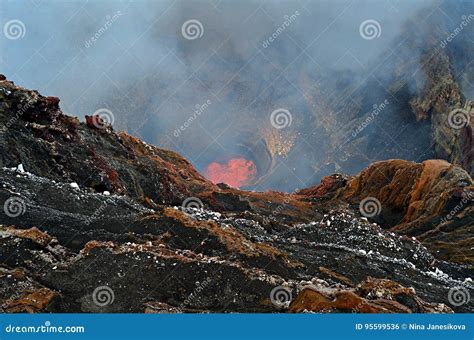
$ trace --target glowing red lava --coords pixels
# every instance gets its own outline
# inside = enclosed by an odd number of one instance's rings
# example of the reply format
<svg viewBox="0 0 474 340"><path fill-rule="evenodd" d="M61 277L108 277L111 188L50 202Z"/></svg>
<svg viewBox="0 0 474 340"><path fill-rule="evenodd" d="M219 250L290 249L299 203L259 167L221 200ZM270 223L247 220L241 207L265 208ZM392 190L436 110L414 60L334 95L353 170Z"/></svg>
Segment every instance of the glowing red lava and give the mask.
<svg viewBox="0 0 474 340"><path fill-rule="evenodd" d="M224 183L237 188L249 184L252 179L254 179L257 173L257 168L253 162L244 158L234 158L223 164L216 162L209 164L205 172L205 176L214 183Z"/></svg>

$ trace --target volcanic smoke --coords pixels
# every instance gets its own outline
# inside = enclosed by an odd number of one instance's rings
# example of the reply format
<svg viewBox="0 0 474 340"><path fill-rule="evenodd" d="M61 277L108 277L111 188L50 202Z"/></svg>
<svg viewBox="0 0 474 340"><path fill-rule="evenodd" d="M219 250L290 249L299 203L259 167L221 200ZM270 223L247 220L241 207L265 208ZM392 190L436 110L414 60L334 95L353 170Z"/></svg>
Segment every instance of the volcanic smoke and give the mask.
<svg viewBox="0 0 474 340"><path fill-rule="evenodd" d="M255 165L251 160L247 160L244 158L234 158L223 164L217 162L213 162L209 164L205 172L205 176L211 181L216 184L219 183L224 183L237 188L249 184L253 178L254 179L257 173L257 169Z"/></svg>

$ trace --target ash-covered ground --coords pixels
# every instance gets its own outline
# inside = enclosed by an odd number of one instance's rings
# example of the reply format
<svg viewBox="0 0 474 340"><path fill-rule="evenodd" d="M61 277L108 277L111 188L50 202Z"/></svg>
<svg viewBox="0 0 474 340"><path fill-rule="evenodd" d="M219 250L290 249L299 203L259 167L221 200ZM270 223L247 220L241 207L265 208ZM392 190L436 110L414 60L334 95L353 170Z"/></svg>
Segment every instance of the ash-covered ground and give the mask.
<svg viewBox="0 0 474 340"><path fill-rule="evenodd" d="M431 160L421 163L393 160L374 163L356 176L335 175L324 178L319 185L292 193L244 191L208 181L178 154L149 145L123 132L118 133L95 117L89 117L84 124L60 111L58 98L42 96L36 92L19 87L4 78L0 82L0 143L1 147L0 198L4 208L0 218L0 305L3 312L145 312L149 313L188 312L289 312L433 313L474 312L474 303L471 299L473 284L473 180L465 170L441 160Z"/></svg>

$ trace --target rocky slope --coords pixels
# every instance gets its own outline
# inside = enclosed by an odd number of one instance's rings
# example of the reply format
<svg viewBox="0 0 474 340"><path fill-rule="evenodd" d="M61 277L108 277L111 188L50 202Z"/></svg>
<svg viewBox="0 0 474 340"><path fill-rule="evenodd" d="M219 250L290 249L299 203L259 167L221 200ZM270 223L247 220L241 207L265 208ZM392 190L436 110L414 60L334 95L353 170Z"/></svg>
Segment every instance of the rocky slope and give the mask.
<svg viewBox="0 0 474 340"><path fill-rule="evenodd" d="M401 32L390 45L363 70L332 69L319 66L303 57L290 66L295 56L286 49L294 44L283 37L271 47L275 51L266 58L254 58L251 63L245 58L234 60L235 51L228 51L223 58L243 69L242 74L230 72L227 63L215 62L212 57L205 71L212 70L212 76L205 75L198 81L188 83L176 93L176 102L189 104L175 114L180 118L171 118L166 103L159 116L150 115L161 103L157 98L168 98L169 84L155 74L148 75L138 83L127 84L130 95L126 97L112 89L107 101L108 107L120 117L116 123L130 131L137 131L150 143L167 146L196 159L197 166L203 170L212 162L223 158L222 146L226 153L236 153L254 161L258 169L258 179L249 186L258 189L274 188L291 191L301 187L300 178L310 185L318 183L322 177L337 172L356 174L376 160L396 158L419 162L430 159L443 159L464 169L472 176L474 172L474 145L473 141L474 111L473 63L474 7L472 1L441 1L428 2L426 6L415 13L401 26ZM185 133L173 134L188 118L202 87L213 89L214 82L226 84L228 78L233 79L219 93L219 97L206 107L197 124L190 124ZM275 129L270 118L271 113L279 107L289 109L291 116L281 115L283 121L292 122L282 129ZM214 131L226 131L225 135L218 138L219 145L209 145L199 124L206 126L210 134ZM103 107L102 97L96 99L95 108ZM269 159L263 164L257 164L265 155ZM299 42L298 30L291 32ZM247 62L253 70L266 70L248 72ZM279 81L269 81L278 75ZM202 155L203 148L209 149L207 153ZM309 59L319 61L312 54ZM339 54L335 59L345 58ZM227 128L231 120L232 128Z"/></svg>
<svg viewBox="0 0 474 340"><path fill-rule="evenodd" d="M395 160L376 163L354 177L335 175L324 178L320 185L291 194L276 192L248 192L209 183L180 155L144 143L124 133L117 133L94 115L83 123L60 112L59 98L47 97L15 85L3 77L0 81L0 167L0 200L4 208L0 218L0 305L4 312L292 312L473 312L474 304L467 298L473 289L472 220L472 179L466 171L442 161L428 161L421 164ZM376 214L362 204L369 197L381 203Z"/></svg>
<svg viewBox="0 0 474 340"><path fill-rule="evenodd" d="M299 193L318 199L323 198L332 202L345 202L354 207L364 208L360 203L366 199L366 214L383 227L404 235L416 237L439 258L451 261L472 263L474 259L474 207L473 203L474 195L473 181L467 172L442 160L429 160L420 164L401 160L392 160L374 163L356 176L349 178L335 177L328 177L323 180L322 184L312 188L304 189Z"/></svg>

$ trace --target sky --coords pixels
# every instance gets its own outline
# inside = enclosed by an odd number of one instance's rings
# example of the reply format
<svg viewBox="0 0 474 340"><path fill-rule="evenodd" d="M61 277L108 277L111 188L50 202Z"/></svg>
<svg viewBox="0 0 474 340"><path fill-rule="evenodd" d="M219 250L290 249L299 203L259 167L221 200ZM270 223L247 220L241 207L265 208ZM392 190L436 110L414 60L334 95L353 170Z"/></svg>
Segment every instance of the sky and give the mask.
<svg viewBox="0 0 474 340"><path fill-rule="evenodd" d="M337 74L337 81L350 82L373 71L374 61L393 53L393 41L401 34L403 25L415 13L431 5L433 0L338 0L326 1L180 0L172 1L118 0L114 1L56 0L3 0L0 4L0 18L4 33L0 38L0 72L19 85L38 90L41 94L60 97L62 112L79 117L106 110L112 112L114 129L124 130L153 144L180 152L203 172L208 163L219 160L222 155L237 153L240 146L261 132L274 108L285 108L307 115L308 98L300 86L303 72L312 81L318 80L324 90ZM296 115L292 124L303 124Z"/></svg>

